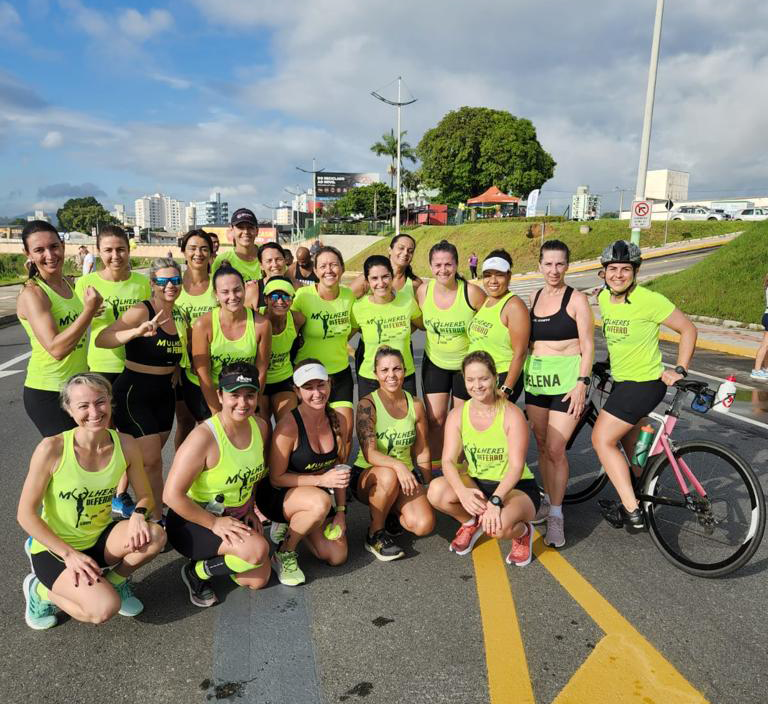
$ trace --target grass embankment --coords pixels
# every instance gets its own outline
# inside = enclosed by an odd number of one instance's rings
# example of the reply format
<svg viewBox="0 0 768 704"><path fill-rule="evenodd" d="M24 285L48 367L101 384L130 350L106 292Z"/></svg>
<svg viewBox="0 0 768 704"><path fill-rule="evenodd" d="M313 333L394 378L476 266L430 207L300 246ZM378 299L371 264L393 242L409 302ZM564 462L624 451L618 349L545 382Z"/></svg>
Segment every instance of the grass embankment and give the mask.
<svg viewBox="0 0 768 704"><path fill-rule="evenodd" d="M27 279L27 272L25 267L26 255L22 254L0 254L0 285L7 285L20 283ZM69 257L65 260L64 269L64 274L68 276L79 276L80 272L73 258ZM149 266L151 259L145 258L136 258L132 257L131 262L132 268L141 268ZM97 270L102 268L100 259L97 264Z"/></svg>
<svg viewBox="0 0 768 704"><path fill-rule="evenodd" d="M684 271L661 276L647 285L671 299L680 309L689 314L708 316L751 323L759 323L764 312L765 300L763 281L768 271L768 221L746 225L744 234L711 254L707 258Z"/></svg>
<svg viewBox="0 0 768 704"><path fill-rule="evenodd" d="M457 226L424 226L407 231L417 242L413 268L418 275L429 275L428 252L432 245L445 238L457 246L461 273L468 273L467 257L474 251L481 260L491 249L503 247L512 255L514 263L513 272L522 273L536 269L541 238L540 223L504 221L485 221ZM619 238L629 239L630 231L628 221L610 220L606 219L585 223L571 222L550 222L546 224L545 239L557 238L566 242L571 249L573 261L596 258L607 244ZM713 221L700 222L673 221L669 223L669 243L728 233L745 227L743 223ZM349 260L346 268L350 270L362 270L365 258L373 254L387 254L390 239L378 242ZM643 232L642 246L658 246L664 244L664 222L653 222L651 229ZM591 228L589 234L579 234L579 226L586 224Z"/></svg>

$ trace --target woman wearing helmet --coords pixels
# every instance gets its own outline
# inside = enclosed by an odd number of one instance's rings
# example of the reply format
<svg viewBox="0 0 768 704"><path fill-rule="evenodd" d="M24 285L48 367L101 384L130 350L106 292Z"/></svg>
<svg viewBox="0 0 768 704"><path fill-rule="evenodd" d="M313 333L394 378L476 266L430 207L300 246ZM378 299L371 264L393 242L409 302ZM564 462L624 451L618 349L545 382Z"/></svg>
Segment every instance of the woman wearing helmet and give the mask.
<svg viewBox="0 0 768 704"><path fill-rule="evenodd" d="M630 533L644 528L644 519L632 487L628 464L617 446L620 441L630 457L640 428L648 414L663 400L667 388L686 376L697 338L697 329L677 307L664 296L638 285L635 279L642 260L639 246L620 239L604 250L601 257L605 287L598 296L604 335L607 343L614 386L596 421L592 436L592 444L621 501L604 505L604 518L616 528L625 526ZM677 362L674 370L664 369L659 343L659 330L661 323L680 334Z"/></svg>

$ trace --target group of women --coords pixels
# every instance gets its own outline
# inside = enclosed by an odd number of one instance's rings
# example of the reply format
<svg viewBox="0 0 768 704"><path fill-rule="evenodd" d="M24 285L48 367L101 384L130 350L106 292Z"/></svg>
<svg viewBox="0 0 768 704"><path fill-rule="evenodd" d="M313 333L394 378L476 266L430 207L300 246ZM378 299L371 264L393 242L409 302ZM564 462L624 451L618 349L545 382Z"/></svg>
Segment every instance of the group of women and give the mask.
<svg viewBox="0 0 768 704"><path fill-rule="evenodd" d="M522 566L530 562L534 522L546 522L545 543L559 547L565 543L562 502L569 473L565 447L583 409L591 377L594 326L587 298L564 283L570 254L562 241L545 242L539 255L544 284L527 305L509 289L513 260L503 248L491 251L481 264L482 288L458 275L458 251L447 240L429 250L430 281L412 274L415 240L403 233L392 239L389 257L371 256L349 288L341 284L345 264L339 250L322 245L309 264L303 251L291 270L277 243L254 244L259 226L252 212L242 208L233 215L230 233L235 248L212 258L213 244L207 232L192 229L182 240L185 269L172 259L155 259L146 278L130 270L128 239L118 227L103 228L96 243L104 267L72 286L62 274L64 246L53 226L36 220L24 228L23 239L31 276L19 297L18 313L33 348L24 389L25 408L44 438L33 456L17 516L31 537L26 545L33 571L24 582L27 623L35 629L54 626L59 607L81 621L100 622L116 613L133 616L143 608L131 589L129 575L169 544L187 559L180 573L192 603L203 608L217 602L210 578L229 575L238 584L258 590L270 580L270 550L262 528L271 520L272 566L284 585L304 583L297 550L300 542L319 560L337 566L347 560L346 509L351 496L369 507L370 521L363 547L385 562L405 555L395 538L405 530L419 537L434 531L436 509L458 520L451 551L466 555L482 534L513 541L506 561ZM632 443L635 426L662 398L665 387L684 375L695 343L695 329L669 301L636 284L640 250L620 240L603 252L606 288L599 297L616 385L596 425L592 442L621 499L605 516L614 525L635 528L642 519L618 442ZM682 333L677 369L663 372L657 337L661 322ZM426 332L419 399L411 335L419 328ZM541 493L526 462L530 427L537 442ZM162 452L176 417L174 464L163 481ZM356 356L357 408L347 342L360 332ZM360 450L349 465L354 429ZM527 418L514 403L524 390Z"/></svg>

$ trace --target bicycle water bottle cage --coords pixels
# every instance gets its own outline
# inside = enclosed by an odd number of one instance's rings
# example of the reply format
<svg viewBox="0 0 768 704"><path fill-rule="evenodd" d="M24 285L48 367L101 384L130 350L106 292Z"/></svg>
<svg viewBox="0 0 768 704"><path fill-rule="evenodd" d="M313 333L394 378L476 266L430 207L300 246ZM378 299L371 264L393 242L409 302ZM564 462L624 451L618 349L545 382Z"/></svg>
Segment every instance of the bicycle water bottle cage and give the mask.
<svg viewBox="0 0 768 704"><path fill-rule="evenodd" d="M692 410L701 413L706 413L712 408L715 402L716 395L714 390L707 388L705 388L695 395L691 403Z"/></svg>

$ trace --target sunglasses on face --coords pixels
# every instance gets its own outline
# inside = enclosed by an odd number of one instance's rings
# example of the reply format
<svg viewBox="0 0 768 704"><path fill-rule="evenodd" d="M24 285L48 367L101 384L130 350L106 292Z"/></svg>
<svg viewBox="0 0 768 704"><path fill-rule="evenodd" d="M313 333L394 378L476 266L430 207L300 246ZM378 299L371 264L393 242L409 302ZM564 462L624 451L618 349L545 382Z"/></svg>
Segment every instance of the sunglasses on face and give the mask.
<svg viewBox="0 0 768 704"><path fill-rule="evenodd" d="M271 292L268 297L273 303L277 303L278 301L287 302L291 302L293 297L291 294L282 292Z"/></svg>
<svg viewBox="0 0 768 704"><path fill-rule="evenodd" d="M170 277L155 277L155 284L162 288L166 287L169 283L174 286L178 286L181 284L182 280L181 276L178 275Z"/></svg>

